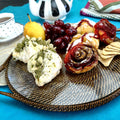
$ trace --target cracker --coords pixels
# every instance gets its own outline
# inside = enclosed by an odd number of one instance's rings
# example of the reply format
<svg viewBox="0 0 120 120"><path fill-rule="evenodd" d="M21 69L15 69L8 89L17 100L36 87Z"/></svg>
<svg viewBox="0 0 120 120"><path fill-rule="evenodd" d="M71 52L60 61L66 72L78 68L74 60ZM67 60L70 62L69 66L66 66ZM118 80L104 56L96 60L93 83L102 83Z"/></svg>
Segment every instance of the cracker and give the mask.
<svg viewBox="0 0 120 120"><path fill-rule="evenodd" d="M101 54L100 57L104 59L106 59L116 56L114 55L105 55Z"/></svg>
<svg viewBox="0 0 120 120"><path fill-rule="evenodd" d="M110 45L112 46L120 49L120 42L112 42Z"/></svg>
<svg viewBox="0 0 120 120"><path fill-rule="evenodd" d="M105 55L101 52L103 51L98 49L98 54L99 54L101 58L106 59L111 58L109 57L114 57L115 55L114 54L108 55L107 54Z"/></svg>
<svg viewBox="0 0 120 120"><path fill-rule="evenodd" d="M108 49L120 50L120 48L118 48L114 46L109 45L104 48L105 50Z"/></svg>
<svg viewBox="0 0 120 120"><path fill-rule="evenodd" d="M102 54L105 55L114 55L112 54L117 55L119 55L120 53L120 51L116 51L112 50L113 51L108 51L103 49Z"/></svg>
<svg viewBox="0 0 120 120"><path fill-rule="evenodd" d="M113 47L114 48L110 47L112 48L106 48L108 47L104 48L103 50L111 52L111 51L120 52L120 49L117 49Z"/></svg>
<svg viewBox="0 0 120 120"><path fill-rule="evenodd" d="M98 55L98 59L104 66L108 67L113 59L115 57L111 57L107 59L104 59L99 56Z"/></svg>
<svg viewBox="0 0 120 120"><path fill-rule="evenodd" d="M120 42L111 42L113 43L109 43L111 44L107 46L102 50L98 49L98 55L99 53L98 60L105 66L109 66L111 62L116 55L120 55Z"/></svg>

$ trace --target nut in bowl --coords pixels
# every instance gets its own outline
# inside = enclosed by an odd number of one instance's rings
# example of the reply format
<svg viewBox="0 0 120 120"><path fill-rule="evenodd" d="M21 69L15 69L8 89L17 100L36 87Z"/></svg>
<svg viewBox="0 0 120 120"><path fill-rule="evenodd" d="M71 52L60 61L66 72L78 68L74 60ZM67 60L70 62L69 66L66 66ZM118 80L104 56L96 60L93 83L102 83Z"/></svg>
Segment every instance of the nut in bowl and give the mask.
<svg viewBox="0 0 120 120"><path fill-rule="evenodd" d="M72 6L72 4L73 0L39 0L38 4L35 0L29 0L29 3L30 9L33 15L38 16L43 19L44 19L49 22L52 23L56 20L59 19L65 20L63 19L65 19L67 14L69 13Z"/></svg>

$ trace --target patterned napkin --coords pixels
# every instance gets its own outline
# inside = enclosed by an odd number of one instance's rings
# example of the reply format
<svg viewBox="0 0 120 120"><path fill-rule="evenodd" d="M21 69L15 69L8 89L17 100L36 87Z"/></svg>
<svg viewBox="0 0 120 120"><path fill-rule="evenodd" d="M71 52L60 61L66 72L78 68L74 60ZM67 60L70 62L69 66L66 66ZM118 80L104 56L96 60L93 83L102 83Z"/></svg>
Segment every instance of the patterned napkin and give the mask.
<svg viewBox="0 0 120 120"><path fill-rule="evenodd" d="M81 15L90 16L92 17L93 15L93 17L104 18L116 20L120 20L120 0L89 0L84 9L83 7L80 12Z"/></svg>

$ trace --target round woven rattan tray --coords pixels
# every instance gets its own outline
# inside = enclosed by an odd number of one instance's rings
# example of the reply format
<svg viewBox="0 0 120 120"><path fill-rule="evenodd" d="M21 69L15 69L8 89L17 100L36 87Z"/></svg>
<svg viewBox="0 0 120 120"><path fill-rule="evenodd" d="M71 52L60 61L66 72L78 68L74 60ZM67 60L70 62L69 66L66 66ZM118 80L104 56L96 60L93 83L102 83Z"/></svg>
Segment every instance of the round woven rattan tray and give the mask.
<svg viewBox="0 0 120 120"><path fill-rule="evenodd" d="M47 84L43 87L40 87L36 86L33 76L27 70L27 65L19 61L14 61L11 56L10 56L0 68L0 71L4 69L6 66L6 78L8 85L8 86L12 92L13 93L0 92L0 94L2 94L13 98L31 106L46 110L53 111L74 111L90 109L104 104L110 101L116 97L120 94L120 56L116 56L111 63L109 67L105 67L100 63L94 68L90 71L79 75L71 74L67 72L64 66L64 64L61 71L59 75L51 82ZM115 39L118 40L120 39Z"/></svg>
<svg viewBox="0 0 120 120"><path fill-rule="evenodd" d="M96 107L104 104L110 101L116 97L120 94L120 56L116 56L108 68L104 67L100 62L95 68L88 72L78 75L74 75L67 72L64 66L64 64L60 74L50 83L47 84L43 87L37 87L35 83L32 74L28 73L27 69L26 64L23 63L19 61L15 61L11 58L8 65L6 69L6 79L9 87L13 94L9 93L0 92L0 93L8 96L32 106L42 109L52 111L73 111L84 110Z"/></svg>

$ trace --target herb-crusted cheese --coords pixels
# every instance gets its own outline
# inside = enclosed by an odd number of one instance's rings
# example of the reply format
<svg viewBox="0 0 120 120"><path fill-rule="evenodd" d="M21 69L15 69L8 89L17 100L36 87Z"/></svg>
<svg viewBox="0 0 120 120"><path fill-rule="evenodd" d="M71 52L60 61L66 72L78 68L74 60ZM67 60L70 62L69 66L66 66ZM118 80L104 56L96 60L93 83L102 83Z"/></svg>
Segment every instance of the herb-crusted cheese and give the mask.
<svg viewBox="0 0 120 120"><path fill-rule="evenodd" d="M45 41L40 38L36 39L37 38L29 38L28 36L20 43L18 43L12 54L13 58L16 58L14 59L19 60L25 63L27 63L27 67L29 72L32 73L35 79L35 81L38 86L42 86L47 83L48 83L60 73L60 69L62 68L62 62L61 58L56 52L55 47L53 47L53 44L50 44L50 40Z"/></svg>
<svg viewBox="0 0 120 120"><path fill-rule="evenodd" d="M36 53L41 50L50 50L55 52L55 47L53 47L53 44L50 44L50 40L45 41L45 40L40 39L42 38L35 39L37 38L31 38L27 36L27 38L26 38L20 43L18 43L12 54L13 55L13 59L14 58L17 60L19 60L25 63L27 63L30 57Z"/></svg>
<svg viewBox="0 0 120 120"><path fill-rule="evenodd" d="M27 66L29 72L32 73L35 78L35 81L38 86L42 86L47 83L48 83L60 73L60 69L62 68L62 62L61 58L57 53L50 50L41 50L41 51L32 56L29 60Z"/></svg>

